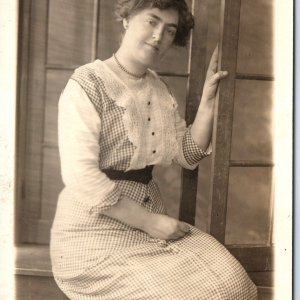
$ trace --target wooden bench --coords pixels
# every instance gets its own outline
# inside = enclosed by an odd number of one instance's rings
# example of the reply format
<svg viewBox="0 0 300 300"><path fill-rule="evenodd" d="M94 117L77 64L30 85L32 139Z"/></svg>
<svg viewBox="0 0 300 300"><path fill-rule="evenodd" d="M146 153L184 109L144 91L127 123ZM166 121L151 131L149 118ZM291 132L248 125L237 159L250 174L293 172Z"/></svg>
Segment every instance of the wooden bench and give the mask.
<svg viewBox="0 0 300 300"><path fill-rule="evenodd" d="M49 250L49 246L28 244L26 244L16 248L15 278L16 294L16 300L67 300L68 298L63 294L54 281L51 266ZM258 286L259 295L258 300L270 300L274 298L274 289L269 287Z"/></svg>
<svg viewBox="0 0 300 300"><path fill-rule="evenodd" d="M27 244L16 248L15 276L16 300L31 300L67 300L68 298L63 294L54 281L51 266L49 250L49 246Z"/></svg>

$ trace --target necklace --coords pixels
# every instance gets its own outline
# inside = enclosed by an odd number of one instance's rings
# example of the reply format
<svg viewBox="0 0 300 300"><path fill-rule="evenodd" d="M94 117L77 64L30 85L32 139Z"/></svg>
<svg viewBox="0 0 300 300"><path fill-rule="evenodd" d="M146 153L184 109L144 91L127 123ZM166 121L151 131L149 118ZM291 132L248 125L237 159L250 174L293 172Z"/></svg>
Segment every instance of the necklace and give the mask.
<svg viewBox="0 0 300 300"><path fill-rule="evenodd" d="M113 56L117 64L121 70L122 70L129 75L138 79L140 79L144 77L145 75L145 73L141 75L138 75L129 71L120 63L115 54L114 52Z"/></svg>

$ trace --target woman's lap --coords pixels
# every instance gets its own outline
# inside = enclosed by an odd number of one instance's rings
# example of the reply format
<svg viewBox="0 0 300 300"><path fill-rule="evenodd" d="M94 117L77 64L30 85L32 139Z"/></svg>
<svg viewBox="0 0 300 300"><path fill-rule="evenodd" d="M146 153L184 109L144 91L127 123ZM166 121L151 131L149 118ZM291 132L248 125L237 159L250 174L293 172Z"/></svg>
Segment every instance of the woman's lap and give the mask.
<svg viewBox="0 0 300 300"><path fill-rule="evenodd" d="M256 289L241 266L222 245L209 235L191 226L191 232L185 237L179 240L167 242L153 239L132 247L125 248L99 260L100 262L88 268L78 277L62 281L58 279L58 283L71 299L181 299L256 299Z"/></svg>

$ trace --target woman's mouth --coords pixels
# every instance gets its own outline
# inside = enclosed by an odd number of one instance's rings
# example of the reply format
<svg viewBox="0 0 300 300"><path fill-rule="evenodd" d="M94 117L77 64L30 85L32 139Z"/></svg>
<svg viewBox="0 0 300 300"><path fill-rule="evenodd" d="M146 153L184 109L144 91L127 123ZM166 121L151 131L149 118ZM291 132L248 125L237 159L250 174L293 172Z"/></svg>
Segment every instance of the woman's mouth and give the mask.
<svg viewBox="0 0 300 300"><path fill-rule="evenodd" d="M158 52L159 51L159 47L156 45L149 43L145 43L146 45L150 47L153 51Z"/></svg>

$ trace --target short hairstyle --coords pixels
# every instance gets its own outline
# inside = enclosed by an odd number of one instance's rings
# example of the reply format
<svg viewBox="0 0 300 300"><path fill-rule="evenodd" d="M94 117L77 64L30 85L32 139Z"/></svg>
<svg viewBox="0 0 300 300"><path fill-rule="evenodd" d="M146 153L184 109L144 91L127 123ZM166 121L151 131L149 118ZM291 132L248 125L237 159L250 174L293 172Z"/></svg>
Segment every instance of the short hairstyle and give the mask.
<svg viewBox="0 0 300 300"><path fill-rule="evenodd" d="M179 15L179 19L177 31L173 43L178 46L185 47L188 41L191 29L194 27L194 18L189 9L185 1L186 0L117 0L115 11L118 22L129 17L136 12L148 8L157 8L162 10L169 9L173 9L177 10Z"/></svg>

